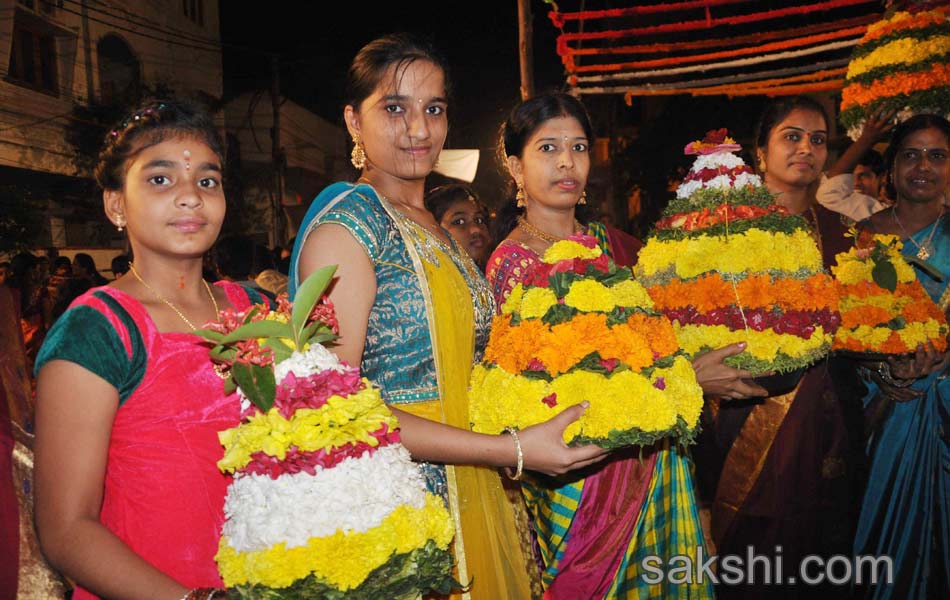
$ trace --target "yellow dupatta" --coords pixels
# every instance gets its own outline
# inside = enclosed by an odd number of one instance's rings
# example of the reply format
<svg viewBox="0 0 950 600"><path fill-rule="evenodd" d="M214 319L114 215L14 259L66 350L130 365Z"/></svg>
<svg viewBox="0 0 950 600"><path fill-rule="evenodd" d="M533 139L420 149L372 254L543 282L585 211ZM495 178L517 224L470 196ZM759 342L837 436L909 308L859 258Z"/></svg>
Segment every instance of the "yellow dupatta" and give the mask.
<svg viewBox="0 0 950 600"><path fill-rule="evenodd" d="M518 535L512 506L505 493L497 469L480 466L446 466L450 511L456 526L454 549L459 578L464 583L472 583L469 590L452 596L466 600L496 600L504 598L531 598L531 583ZM423 261L411 244L407 243L423 285L435 358L440 400L399 406L417 415L467 430L470 426L468 407L468 388L474 353L474 311L469 287L451 258L434 243L429 246L436 256L436 261ZM415 236L431 236L416 225L402 222L399 229L413 227Z"/></svg>

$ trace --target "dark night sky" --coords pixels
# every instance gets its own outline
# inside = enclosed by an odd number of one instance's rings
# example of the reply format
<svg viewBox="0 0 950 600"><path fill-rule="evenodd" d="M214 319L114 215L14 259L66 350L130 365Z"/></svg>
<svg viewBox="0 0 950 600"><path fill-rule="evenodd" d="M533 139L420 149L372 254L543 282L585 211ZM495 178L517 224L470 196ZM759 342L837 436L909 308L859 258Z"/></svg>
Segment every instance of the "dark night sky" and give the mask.
<svg viewBox="0 0 950 600"><path fill-rule="evenodd" d="M487 2L423 2L383 3L276 1L274 10L262 12L260 3L241 0L220 1L226 95L252 89L268 89L270 82L269 51L281 55L281 91L285 96L342 126L342 87L348 63L362 45L382 34L401 30L426 37L445 54L452 69L453 92L449 115L450 127L447 148L480 148L482 152L476 187L487 202L497 206L506 179L495 156L499 124L519 99L517 4L515 0L494 0ZM655 190L652 212L657 213L664 201L666 176L678 166L688 166L690 161L682 155L682 146L711 129L727 126L742 143L750 141L757 117L769 100L763 97L729 98L724 96L697 98L682 96L636 100L632 108L624 105L620 96L584 96L599 136L605 134L612 114L621 133L637 137L624 156L614 157L624 175L623 187L635 180ZM547 17L550 6L541 0L533 0L535 84L538 91L564 87L563 69L554 45L558 32ZM881 10L871 2L857 7L754 25L750 28L790 27ZM763 0L755 4L757 11L789 6L785 1ZM588 2L588 8L628 5L624 2ZM719 30L715 35L735 35L746 31L742 27ZM748 6L737 5L716 10L748 12ZM562 1L562 10L577 10L578 2ZM684 39L710 36L709 31L684 35ZM637 43L652 41L641 37Z"/></svg>
<svg viewBox="0 0 950 600"><path fill-rule="evenodd" d="M359 48L379 35L402 30L428 39L448 58L453 85L449 116L450 128L447 147L482 149L478 180L501 180L493 176L493 153L499 125L519 99L518 25L516 0L499 0L475 3L433 2L374 3L322 2L275 2L276 10L262 11L259 4L237 0L221 1L221 35L226 47L224 55L225 89L227 96L251 89L269 88L270 82L269 60L264 52L277 52L281 58L281 91L285 96L342 126L342 93L346 69ZM563 86L562 66L555 50L556 30L547 17L549 6L539 1L533 3L536 83L539 90ZM250 53L232 46L251 48Z"/></svg>

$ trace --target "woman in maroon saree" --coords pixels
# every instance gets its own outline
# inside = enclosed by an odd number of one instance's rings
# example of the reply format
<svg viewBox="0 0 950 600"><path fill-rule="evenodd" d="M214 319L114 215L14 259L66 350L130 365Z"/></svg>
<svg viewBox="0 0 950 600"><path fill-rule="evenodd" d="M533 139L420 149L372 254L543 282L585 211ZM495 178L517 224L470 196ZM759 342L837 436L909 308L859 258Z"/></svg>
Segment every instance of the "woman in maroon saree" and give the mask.
<svg viewBox="0 0 950 600"><path fill-rule="evenodd" d="M725 581L716 589L719 598L752 598L841 597L841 588L802 585L799 562L808 555L850 554L857 496L854 487L859 479L854 424L860 422L859 403L863 387L852 366L837 359L826 359L808 368L793 390L761 399L710 402L704 414L704 430L695 453L703 496L712 499L712 531L720 566L725 556L736 555L744 561L746 577L741 581ZM767 187L778 197L776 201L794 214L800 214L813 225L826 269L834 264L834 256L851 245L839 216L814 202L814 189L827 155L828 122L822 107L811 99L799 97L773 104L765 113L756 137L757 164ZM749 558L752 554L771 558L773 568L751 570ZM799 585L776 585L775 558L781 556L784 582L794 576ZM754 584L747 576L754 572Z"/></svg>

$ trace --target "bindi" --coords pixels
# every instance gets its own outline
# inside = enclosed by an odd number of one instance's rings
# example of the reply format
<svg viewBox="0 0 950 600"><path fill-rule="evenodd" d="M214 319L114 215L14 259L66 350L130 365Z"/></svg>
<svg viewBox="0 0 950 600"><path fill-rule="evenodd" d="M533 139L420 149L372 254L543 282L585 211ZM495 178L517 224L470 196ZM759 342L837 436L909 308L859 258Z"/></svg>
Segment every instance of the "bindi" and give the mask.
<svg viewBox="0 0 950 600"><path fill-rule="evenodd" d="M191 152L187 149L183 151L183 158L186 171L190 171L191 165Z"/></svg>

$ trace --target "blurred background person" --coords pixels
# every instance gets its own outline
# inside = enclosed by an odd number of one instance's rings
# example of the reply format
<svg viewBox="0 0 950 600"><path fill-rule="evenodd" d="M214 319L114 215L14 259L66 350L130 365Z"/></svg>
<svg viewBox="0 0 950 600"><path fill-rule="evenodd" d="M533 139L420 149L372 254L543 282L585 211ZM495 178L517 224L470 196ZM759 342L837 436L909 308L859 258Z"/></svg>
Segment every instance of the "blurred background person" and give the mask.
<svg viewBox="0 0 950 600"><path fill-rule="evenodd" d="M425 205L442 227L449 231L452 236L468 253L480 268L484 269L486 260L492 245L488 225L488 213L473 190L466 184L448 184L431 189L425 197Z"/></svg>
<svg viewBox="0 0 950 600"><path fill-rule="evenodd" d="M129 265L131 261L129 255L122 254L113 258L111 262L111 269L114 279L118 279L125 275L129 270Z"/></svg>
<svg viewBox="0 0 950 600"><path fill-rule="evenodd" d="M73 263L73 271L76 278L88 280L90 287L96 287L107 284L108 280L103 276L99 272L92 257L88 254L84 253L78 253L74 256Z"/></svg>
<svg viewBox="0 0 950 600"><path fill-rule="evenodd" d="M815 195L817 202L826 208L841 214L854 221L860 221L883 209L888 205L881 201L881 186L883 182L885 170L882 155L873 149L873 145L885 137L893 127L893 113L883 113L877 112L868 119L858 139L846 149L831 168L822 175Z"/></svg>

